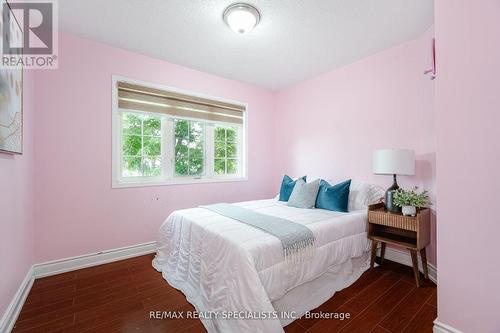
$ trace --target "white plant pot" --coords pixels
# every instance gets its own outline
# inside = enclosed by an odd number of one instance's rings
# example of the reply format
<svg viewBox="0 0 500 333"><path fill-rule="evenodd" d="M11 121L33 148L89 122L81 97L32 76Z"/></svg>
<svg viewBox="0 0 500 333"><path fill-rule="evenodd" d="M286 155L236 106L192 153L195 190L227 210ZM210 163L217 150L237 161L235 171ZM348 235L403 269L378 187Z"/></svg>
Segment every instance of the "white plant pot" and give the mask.
<svg viewBox="0 0 500 333"><path fill-rule="evenodd" d="M403 206L402 209L402 214L406 216L415 216L416 214L416 207L412 206Z"/></svg>

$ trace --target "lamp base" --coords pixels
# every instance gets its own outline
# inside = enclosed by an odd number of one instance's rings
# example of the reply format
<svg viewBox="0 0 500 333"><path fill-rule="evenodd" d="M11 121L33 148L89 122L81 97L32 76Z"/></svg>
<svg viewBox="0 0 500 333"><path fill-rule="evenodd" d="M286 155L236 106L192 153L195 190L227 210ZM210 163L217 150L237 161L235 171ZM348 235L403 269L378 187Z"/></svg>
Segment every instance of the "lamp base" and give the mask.
<svg viewBox="0 0 500 333"><path fill-rule="evenodd" d="M394 191L400 188L399 187L397 183L397 179L395 173L393 176L393 184L386 190L385 195L385 206L388 211L396 213L400 213L401 212L401 208L397 206L394 205L393 200L393 191Z"/></svg>

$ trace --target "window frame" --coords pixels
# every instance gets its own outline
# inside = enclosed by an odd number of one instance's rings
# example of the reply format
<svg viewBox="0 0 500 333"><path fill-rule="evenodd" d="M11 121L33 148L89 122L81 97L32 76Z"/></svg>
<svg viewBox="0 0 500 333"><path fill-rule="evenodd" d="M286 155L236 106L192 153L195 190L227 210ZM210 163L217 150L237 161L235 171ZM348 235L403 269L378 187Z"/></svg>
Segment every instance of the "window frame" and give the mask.
<svg viewBox="0 0 500 333"><path fill-rule="evenodd" d="M148 83L119 76L112 74L112 188L120 188L190 184L247 181L248 159L248 104L241 102L170 87ZM202 120L194 118L178 117L170 117L149 112L120 109L118 105L118 92L117 85L119 81L126 82L188 95L195 97L206 98L216 101L237 104L245 107L242 126L235 125L238 129L238 149L240 156L240 167L237 175L217 175L214 171L214 145L213 128L218 124L225 126L232 126L228 123ZM136 112L143 115L161 116L162 121L162 147L161 151L162 163L162 174L157 176L122 177L122 151L123 147L122 134L122 112ZM205 176L175 176L174 163L175 140L173 140L174 132L174 119L184 119L204 122L205 126L204 159ZM207 142L213 143L207 146Z"/></svg>
<svg viewBox="0 0 500 333"><path fill-rule="evenodd" d="M184 179L191 178L196 179L207 178L207 173L208 169L207 164L207 141L207 127L209 126L209 122L197 120L202 123L204 136L203 145L203 162L204 160L203 169L203 173L200 175L177 175L175 168L175 148L176 143L175 138L175 120L197 121L192 119L187 119L180 117L167 117L167 122L169 122L169 126L172 131L171 137L174 139L170 143L172 147L172 152L170 160L168 164L172 168L172 172L171 179ZM169 142L167 140L167 145ZM189 123L188 126L189 129ZM189 163L189 157L188 160Z"/></svg>
<svg viewBox="0 0 500 333"><path fill-rule="evenodd" d="M227 164L228 160L233 159L240 160L240 155L243 150L242 144L239 139L235 142L231 142L236 144L237 154L237 158L231 158L227 157L227 150L226 155L223 159L225 160L226 167L225 168L225 173L220 175L216 174L214 169L215 165L214 166L216 158L215 155L215 151L212 152L213 159L212 160L213 165L212 166L212 171L216 177L224 178L227 177L232 178L236 177L240 177L241 172L240 168L236 174L227 174ZM227 147L228 142L227 139L227 129L230 127L236 127L237 129L236 134L237 132L237 139L243 136L242 130L242 126L237 126L220 123L220 127L224 127L226 131L225 134L225 139L224 143ZM215 138L213 135L215 131L216 124L211 124L212 127L211 132L212 136L211 140L213 143L214 150L216 146L215 142Z"/></svg>
<svg viewBox="0 0 500 333"><path fill-rule="evenodd" d="M119 118L118 123L119 131L119 151L120 155L117 163L119 163L118 178L124 178L133 180L149 178L148 179L164 178L164 174L165 168L162 169L160 176L135 176L123 177L121 172L122 170L123 156L122 151L123 153L123 124L121 116L122 112L133 113L140 115L149 115L158 117L158 114L154 114L140 111L136 111L124 110L123 111L119 110L120 114L118 116ZM161 117L160 119L161 123L161 129L160 127L161 135L161 139L163 140L165 136L164 121ZM162 143L160 154L161 160L165 161L166 156L165 149L164 145ZM141 138L143 142L144 139L144 135L145 134L141 133ZM141 159L145 158L144 157L144 152L141 153ZM144 145L142 141L142 150ZM142 132L143 130L143 124L142 126Z"/></svg>

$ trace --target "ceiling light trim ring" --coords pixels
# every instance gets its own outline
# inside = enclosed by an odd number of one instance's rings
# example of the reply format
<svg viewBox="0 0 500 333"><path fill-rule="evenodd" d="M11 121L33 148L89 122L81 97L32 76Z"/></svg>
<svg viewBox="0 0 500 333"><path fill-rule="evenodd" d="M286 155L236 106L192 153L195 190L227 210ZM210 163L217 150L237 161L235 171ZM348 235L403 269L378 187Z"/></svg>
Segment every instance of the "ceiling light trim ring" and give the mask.
<svg viewBox="0 0 500 333"><path fill-rule="evenodd" d="M259 23L261 19L261 15L258 9L254 6L247 3L235 3L230 5L224 10L223 15L223 20L230 29L236 32L243 33L245 33L250 31L254 29ZM229 23L229 18L230 14L236 11L240 10L248 12L252 14L255 18L255 23L252 28L247 31L238 31L234 30L232 26Z"/></svg>

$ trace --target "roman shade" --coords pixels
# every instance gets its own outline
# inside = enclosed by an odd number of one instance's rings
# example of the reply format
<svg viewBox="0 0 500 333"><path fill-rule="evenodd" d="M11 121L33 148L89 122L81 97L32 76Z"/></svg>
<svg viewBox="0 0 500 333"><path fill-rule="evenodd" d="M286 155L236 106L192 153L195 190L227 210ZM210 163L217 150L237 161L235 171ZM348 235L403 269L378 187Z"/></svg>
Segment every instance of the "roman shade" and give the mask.
<svg viewBox="0 0 500 333"><path fill-rule="evenodd" d="M126 82L118 81L118 105L120 109L124 109L157 113L178 117L183 117L237 124L242 124L244 118L245 106L237 104L222 102L205 98L143 86Z"/></svg>

